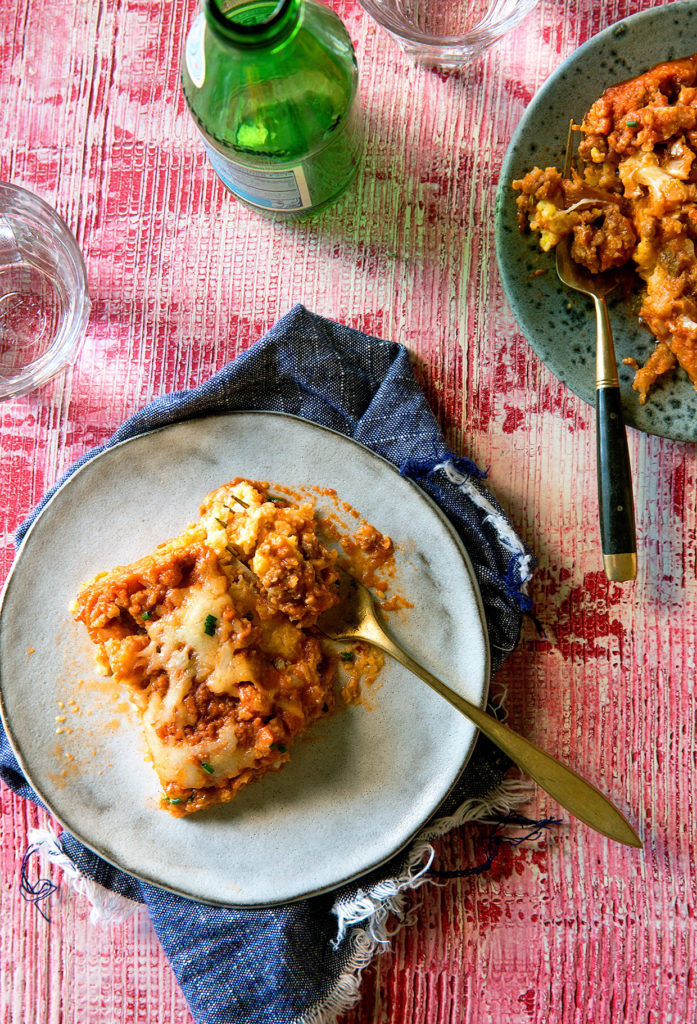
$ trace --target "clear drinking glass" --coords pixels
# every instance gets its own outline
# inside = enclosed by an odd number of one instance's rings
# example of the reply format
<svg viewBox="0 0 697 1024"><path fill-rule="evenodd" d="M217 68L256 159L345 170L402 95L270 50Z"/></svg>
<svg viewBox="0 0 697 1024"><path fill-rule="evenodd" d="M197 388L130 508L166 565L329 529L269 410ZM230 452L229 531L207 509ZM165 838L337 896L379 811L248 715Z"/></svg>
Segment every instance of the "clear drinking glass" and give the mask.
<svg viewBox="0 0 697 1024"><path fill-rule="evenodd" d="M538 4L540 0L358 0L363 9L396 40L405 53L422 64L447 68L459 68L473 60L514 27Z"/></svg>
<svg viewBox="0 0 697 1024"><path fill-rule="evenodd" d="M0 182L0 400L21 395L43 384L74 359L83 338L91 306L83 258L73 235L55 210L36 195L14 184Z"/></svg>

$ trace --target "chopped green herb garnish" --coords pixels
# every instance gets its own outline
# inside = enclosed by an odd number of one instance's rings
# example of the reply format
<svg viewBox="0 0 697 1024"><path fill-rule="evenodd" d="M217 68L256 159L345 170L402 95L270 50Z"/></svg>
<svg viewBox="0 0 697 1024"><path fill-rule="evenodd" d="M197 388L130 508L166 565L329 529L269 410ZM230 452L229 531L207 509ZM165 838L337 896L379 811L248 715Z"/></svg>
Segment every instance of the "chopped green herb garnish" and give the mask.
<svg viewBox="0 0 697 1024"><path fill-rule="evenodd" d="M150 611L146 610L141 613L141 618L144 620L148 620L152 618L152 614Z"/></svg>
<svg viewBox="0 0 697 1024"><path fill-rule="evenodd" d="M635 127L639 126L639 121L635 120L629 120L625 123L627 127Z"/></svg>
<svg viewBox="0 0 697 1024"><path fill-rule="evenodd" d="M209 764L205 762L201 762L201 768L206 772L209 774L214 774L214 768Z"/></svg>
<svg viewBox="0 0 697 1024"><path fill-rule="evenodd" d="M340 656L341 660L345 662L353 662L355 659L355 654L350 651L341 651Z"/></svg>
<svg viewBox="0 0 697 1024"><path fill-rule="evenodd" d="M283 744L279 744L278 746L278 750L282 753L286 752L287 751L287 747Z"/></svg>
<svg viewBox="0 0 697 1024"><path fill-rule="evenodd" d="M325 703L324 705L323 703L322 711L323 713L327 713L329 710L329 706Z"/></svg>
<svg viewBox="0 0 697 1024"><path fill-rule="evenodd" d="M182 803L182 799L180 798L166 798L167 802L171 804L180 804Z"/></svg>
<svg viewBox="0 0 697 1024"><path fill-rule="evenodd" d="M268 495L267 498L268 501L279 503L285 503L286 499L282 497L272 495Z"/></svg>
<svg viewBox="0 0 697 1024"><path fill-rule="evenodd" d="M211 636L215 636L215 630L217 622L217 618L211 614L208 614L205 620L204 627L204 631L207 635Z"/></svg>

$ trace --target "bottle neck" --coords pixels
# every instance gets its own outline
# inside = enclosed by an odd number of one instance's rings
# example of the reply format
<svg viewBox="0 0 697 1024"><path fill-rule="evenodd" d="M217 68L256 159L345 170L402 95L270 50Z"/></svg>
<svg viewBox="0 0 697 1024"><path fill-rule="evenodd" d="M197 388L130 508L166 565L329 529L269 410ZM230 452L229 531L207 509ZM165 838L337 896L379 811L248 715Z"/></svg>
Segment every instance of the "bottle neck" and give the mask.
<svg viewBox="0 0 697 1024"><path fill-rule="evenodd" d="M278 41L292 30L298 20L302 0L204 0L203 6L207 22L215 34L229 43L243 48L263 46Z"/></svg>

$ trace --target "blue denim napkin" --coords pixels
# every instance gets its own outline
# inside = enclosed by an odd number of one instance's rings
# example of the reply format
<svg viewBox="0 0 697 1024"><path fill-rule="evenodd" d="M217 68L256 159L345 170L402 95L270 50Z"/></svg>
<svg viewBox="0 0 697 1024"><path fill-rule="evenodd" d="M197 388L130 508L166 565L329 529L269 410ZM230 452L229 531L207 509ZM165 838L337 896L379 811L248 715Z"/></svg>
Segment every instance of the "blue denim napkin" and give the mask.
<svg viewBox="0 0 697 1024"><path fill-rule="evenodd" d="M531 608L525 589L535 558L516 535L498 504L482 483L483 475L471 461L453 456L414 377L406 348L326 320L297 305L256 344L196 389L162 396L127 420L103 447L170 423L202 415L238 410L282 411L320 423L353 438L394 463L404 475L412 477L444 510L466 545L480 587L487 620L494 672L518 642L522 614ZM481 736L462 778L415 845L369 875L335 892L274 909L240 910L199 904L146 884L106 864L65 832L59 846L84 876L121 895L146 904L155 929L198 1024L292 1024L330 1021L355 998L361 971L384 938L387 913L399 912L407 889L423 880L423 854L428 839L475 815L500 783L510 763ZM4 733L0 732L0 777L21 796L40 802L23 777ZM50 491L17 532L17 545L49 497ZM98 453L102 448L87 453L65 475Z"/></svg>

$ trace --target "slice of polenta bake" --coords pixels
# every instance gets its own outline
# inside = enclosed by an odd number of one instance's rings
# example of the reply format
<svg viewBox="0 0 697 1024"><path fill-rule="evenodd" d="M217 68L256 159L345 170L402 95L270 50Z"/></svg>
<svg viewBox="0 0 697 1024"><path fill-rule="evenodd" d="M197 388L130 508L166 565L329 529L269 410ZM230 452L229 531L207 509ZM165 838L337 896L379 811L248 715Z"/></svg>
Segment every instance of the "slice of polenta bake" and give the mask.
<svg viewBox="0 0 697 1024"><path fill-rule="evenodd" d="M74 618L84 624L95 646L98 669L123 684L140 713L149 752L161 784L163 805L178 817L230 800L247 784L286 763L290 741L333 707L336 661L325 654L319 639L310 629L321 613L336 603L336 553L320 543L312 503L300 504L268 495L268 484L237 479L206 496L197 521L138 561L100 574L81 589L71 608Z"/></svg>

